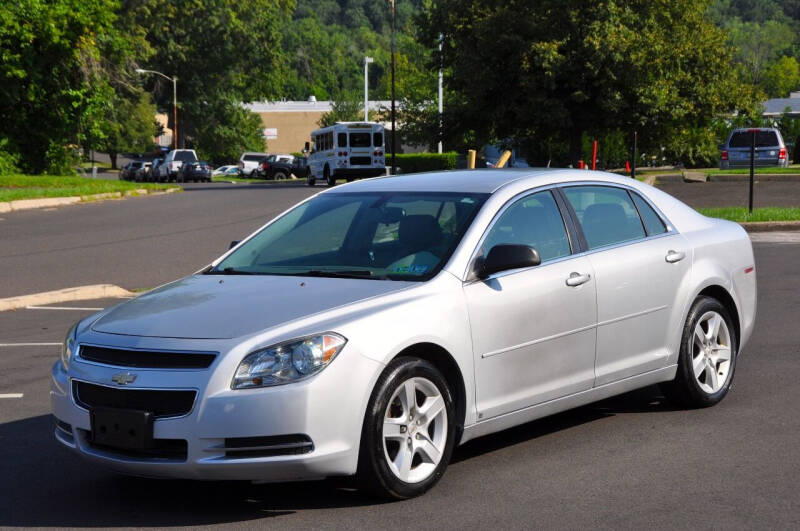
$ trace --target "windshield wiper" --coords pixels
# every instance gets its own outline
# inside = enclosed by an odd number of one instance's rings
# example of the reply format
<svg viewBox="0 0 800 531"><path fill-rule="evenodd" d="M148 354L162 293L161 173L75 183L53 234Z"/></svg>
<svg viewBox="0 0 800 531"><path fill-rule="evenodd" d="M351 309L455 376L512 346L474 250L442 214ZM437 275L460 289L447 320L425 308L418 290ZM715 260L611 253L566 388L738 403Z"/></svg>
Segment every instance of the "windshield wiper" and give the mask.
<svg viewBox="0 0 800 531"><path fill-rule="evenodd" d="M303 272L291 273L291 275L296 276L324 277L337 278L382 278L380 277L373 277L372 272L368 270L350 270L336 271L314 270L310 270Z"/></svg>
<svg viewBox="0 0 800 531"><path fill-rule="evenodd" d="M237 270L232 267L227 267L221 270L211 270L206 272L205 274L222 275L255 275L259 273Z"/></svg>

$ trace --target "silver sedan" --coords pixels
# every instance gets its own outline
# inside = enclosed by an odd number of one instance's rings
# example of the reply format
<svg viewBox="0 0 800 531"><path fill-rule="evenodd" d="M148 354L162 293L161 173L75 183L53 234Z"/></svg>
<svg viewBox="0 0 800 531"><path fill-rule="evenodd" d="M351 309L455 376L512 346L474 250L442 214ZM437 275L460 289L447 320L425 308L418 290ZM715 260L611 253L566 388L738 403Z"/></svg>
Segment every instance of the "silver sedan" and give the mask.
<svg viewBox="0 0 800 531"><path fill-rule="evenodd" d="M60 360L52 368L52 405L56 439L85 458L123 473L157 477L278 481L356 475L365 489L390 498L408 498L425 492L442 477L456 445L493 432L658 382L668 397L684 407L706 407L719 402L729 391L739 353L752 333L755 315L756 279L751 241L739 225L703 216L659 190L633 180L599 172L524 169L455 172L388 177L356 182L320 193L280 215L199 272L80 321L68 332Z"/></svg>

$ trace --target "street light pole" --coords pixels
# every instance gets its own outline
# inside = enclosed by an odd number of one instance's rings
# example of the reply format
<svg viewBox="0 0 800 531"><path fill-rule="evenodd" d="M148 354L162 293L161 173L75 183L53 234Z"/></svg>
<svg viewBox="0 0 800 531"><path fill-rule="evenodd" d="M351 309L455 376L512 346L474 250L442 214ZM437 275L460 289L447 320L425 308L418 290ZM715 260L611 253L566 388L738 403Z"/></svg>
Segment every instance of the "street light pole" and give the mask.
<svg viewBox="0 0 800 531"><path fill-rule="evenodd" d="M396 174L396 127L395 88L395 0L390 0L391 6L391 99L391 111L392 133L391 132L392 146L391 173L392 175Z"/></svg>
<svg viewBox="0 0 800 531"><path fill-rule="evenodd" d="M170 77L160 72L138 68L135 71L140 74L149 73L161 76L173 83L173 117L174 121L173 130L173 150L178 148L177 101L177 77Z"/></svg>
<svg viewBox="0 0 800 531"><path fill-rule="evenodd" d="M364 60L364 121L367 122L369 121L368 116L368 64L373 62L373 58L365 55Z"/></svg>

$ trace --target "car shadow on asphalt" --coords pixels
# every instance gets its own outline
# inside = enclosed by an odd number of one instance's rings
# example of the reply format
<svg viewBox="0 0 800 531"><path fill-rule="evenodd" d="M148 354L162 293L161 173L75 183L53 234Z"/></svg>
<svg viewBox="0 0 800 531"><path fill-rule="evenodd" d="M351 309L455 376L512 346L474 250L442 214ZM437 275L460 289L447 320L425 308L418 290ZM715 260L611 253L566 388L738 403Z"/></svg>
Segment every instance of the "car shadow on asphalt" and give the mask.
<svg viewBox="0 0 800 531"><path fill-rule="evenodd" d="M378 505L383 502L365 496L356 490L352 481L345 479L258 485L242 482L162 480L121 476L79 458L54 440L52 416L44 415L0 424L0 443L4 451L0 454L0 526L37 526L72 527L209 525L240 522L287 515L304 510ZM460 462L573 427L623 413L653 413L673 410L660 394L657 387L653 386L535 421L469 442L455 450L453 462Z"/></svg>
<svg viewBox="0 0 800 531"><path fill-rule="evenodd" d="M668 402L656 384L617 396L530 422L490 435L473 440L456 449L451 462L455 463L469 459L577 426L625 413L650 413L675 411L676 407Z"/></svg>

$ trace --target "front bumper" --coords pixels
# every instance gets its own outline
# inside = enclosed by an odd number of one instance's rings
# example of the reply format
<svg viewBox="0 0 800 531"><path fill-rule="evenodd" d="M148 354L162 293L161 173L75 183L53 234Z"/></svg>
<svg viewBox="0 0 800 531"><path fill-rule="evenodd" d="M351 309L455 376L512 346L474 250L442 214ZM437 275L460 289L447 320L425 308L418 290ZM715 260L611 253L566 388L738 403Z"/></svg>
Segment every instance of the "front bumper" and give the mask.
<svg viewBox="0 0 800 531"><path fill-rule="evenodd" d="M137 476L219 480L290 481L355 474L363 415L372 385L381 368L378 363L345 349L329 367L310 379L282 386L234 391L230 389L231 363L223 358L206 370L160 370L128 369L137 373L138 378L131 388L141 390L196 389L197 395L191 410L181 417L155 419L152 435L156 441L179 442L183 452L148 455L97 446L91 440L90 412L76 402L72 383L79 381L116 389L110 378L125 369L73 360L68 373L58 361L54 364L51 374L51 406L56 421L55 436L58 441L87 459L122 473ZM300 452L289 455L273 455L269 452L231 452L232 440L249 441L253 438L274 441L289 435L304 435L313 443Z"/></svg>

